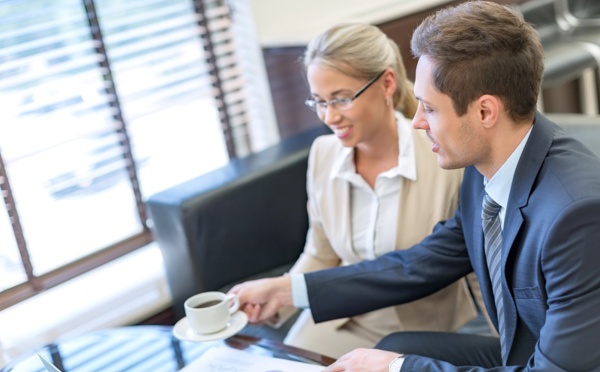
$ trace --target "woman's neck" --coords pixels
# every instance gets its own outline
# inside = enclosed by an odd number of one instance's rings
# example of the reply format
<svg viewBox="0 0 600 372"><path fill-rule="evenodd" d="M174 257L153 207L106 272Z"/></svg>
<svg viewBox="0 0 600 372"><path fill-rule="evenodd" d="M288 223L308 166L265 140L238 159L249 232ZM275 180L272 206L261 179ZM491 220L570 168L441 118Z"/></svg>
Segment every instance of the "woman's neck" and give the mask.
<svg viewBox="0 0 600 372"><path fill-rule="evenodd" d="M354 161L357 173L360 174L373 188L376 179L379 174L388 170L398 165L399 151L398 128L394 118L393 123L386 125L369 140L356 146L354 153Z"/></svg>

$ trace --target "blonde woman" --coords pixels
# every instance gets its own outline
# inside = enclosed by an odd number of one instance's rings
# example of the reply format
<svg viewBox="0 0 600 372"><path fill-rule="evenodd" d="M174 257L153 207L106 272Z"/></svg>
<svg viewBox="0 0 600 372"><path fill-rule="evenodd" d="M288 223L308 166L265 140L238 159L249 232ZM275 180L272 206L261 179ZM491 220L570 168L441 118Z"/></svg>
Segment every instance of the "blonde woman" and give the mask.
<svg viewBox="0 0 600 372"><path fill-rule="evenodd" d="M417 243L430 233L435 224L452 216L458 202L459 189L463 174L462 170L441 170L424 131L415 131L410 124L418 106L397 45L376 27L366 24L350 23L336 26L319 35L309 43L303 60L311 93L306 103L334 133L317 139L311 147L307 178L309 229L304 250L289 274L296 274L369 260L395 249L405 249ZM315 324L308 309L304 310L286 337L284 343L337 358L356 347L372 347L383 337L393 332L418 330L455 331L476 316L476 311L465 280L461 280L426 298L403 305L393 306L354 317ZM245 283L233 289L235 293L265 281Z"/></svg>

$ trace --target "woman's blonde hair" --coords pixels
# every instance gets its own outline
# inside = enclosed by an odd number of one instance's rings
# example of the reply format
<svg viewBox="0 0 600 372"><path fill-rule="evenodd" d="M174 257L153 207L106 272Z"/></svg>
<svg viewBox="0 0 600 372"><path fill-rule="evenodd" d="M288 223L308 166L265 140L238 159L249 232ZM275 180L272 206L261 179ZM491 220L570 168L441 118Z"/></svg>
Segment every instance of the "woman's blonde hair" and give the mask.
<svg viewBox="0 0 600 372"><path fill-rule="evenodd" d="M329 29L312 39L309 43L303 57L303 62L305 69L314 63L334 69L344 74L357 79L369 80L389 67L395 71L397 87L393 97L393 104L395 108L403 113L407 118L411 118L415 115L418 103L413 92L413 83L407 79L405 67L397 44L386 36L379 28L368 24L358 23L342 23Z"/></svg>

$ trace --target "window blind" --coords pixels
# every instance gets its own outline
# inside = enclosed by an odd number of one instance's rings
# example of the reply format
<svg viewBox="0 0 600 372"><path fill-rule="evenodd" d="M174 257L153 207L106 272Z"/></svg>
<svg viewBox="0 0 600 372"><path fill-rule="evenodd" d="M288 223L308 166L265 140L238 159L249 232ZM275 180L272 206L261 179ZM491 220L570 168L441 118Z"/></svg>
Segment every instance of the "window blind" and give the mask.
<svg viewBox="0 0 600 372"><path fill-rule="evenodd" d="M251 152L244 76L239 66L232 26L232 8L223 0L13 0L0 3L0 105L0 186L3 192L4 208L0 226L0 310L140 247L152 240L144 200L153 193L221 165L223 161ZM200 152L201 148L211 146L208 156ZM177 169L177 174L166 173Z"/></svg>

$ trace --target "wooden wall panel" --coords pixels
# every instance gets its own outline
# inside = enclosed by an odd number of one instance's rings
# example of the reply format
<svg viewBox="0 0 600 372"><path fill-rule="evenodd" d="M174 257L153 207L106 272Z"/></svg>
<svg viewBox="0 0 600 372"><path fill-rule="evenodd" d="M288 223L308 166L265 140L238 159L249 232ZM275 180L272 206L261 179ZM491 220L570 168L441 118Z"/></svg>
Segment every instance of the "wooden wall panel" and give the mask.
<svg viewBox="0 0 600 372"><path fill-rule="evenodd" d="M456 0L441 6L429 9L410 15L377 25L384 33L398 44L407 70L407 74L409 79L414 81L417 60L412 55L410 48L410 40L413 32L424 18L438 10L443 8L460 4L468 0ZM524 0L494 0L495 2L505 4L516 4L524 2Z"/></svg>
<svg viewBox="0 0 600 372"><path fill-rule="evenodd" d="M264 48L263 52L274 103L280 134L282 139L301 131L321 124L315 114L304 106L304 100L308 97L309 91L299 59L303 52L305 45L280 48ZM414 76L417 62L412 56L410 50L410 40L412 33L419 23L428 15L444 7L456 5L468 0L456 0L446 4L376 25L399 45L406 66L409 79L414 80ZM510 4L519 4L525 0L493 0L499 3Z"/></svg>

